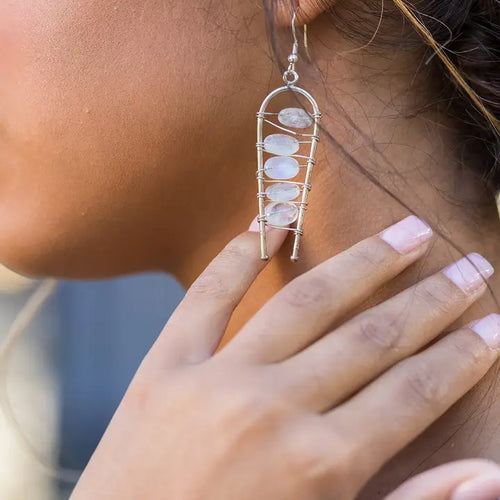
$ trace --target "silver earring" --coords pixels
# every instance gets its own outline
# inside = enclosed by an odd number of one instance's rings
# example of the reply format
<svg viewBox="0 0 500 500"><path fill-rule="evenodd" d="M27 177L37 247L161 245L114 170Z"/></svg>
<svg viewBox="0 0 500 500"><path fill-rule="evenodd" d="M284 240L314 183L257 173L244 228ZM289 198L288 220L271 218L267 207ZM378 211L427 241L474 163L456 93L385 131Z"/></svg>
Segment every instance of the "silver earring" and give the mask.
<svg viewBox="0 0 500 500"><path fill-rule="evenodd" d="M291 231L295 234L291 261L297 261L303 229L304 217L308 202L308 195L311 188L311 179L319 136L319 129L321 114L314 98L305 90L295 85L300 78L295 68L299 58L299 47L296 29L296 18L297 10L295 10L292 19L293 49L288 58L289 65L283 76L285 86L275 89L264 100L257 115L257 169L258 191L261 255L261 260L268 260L265 225ZM275 111L267 111L272 100L278 95L291 92L297 100L302 95L311 106L310 112L301 107L290 107ZM285 133L272 133L263 139L265 123ZM305 174L302 181L291 181L305 169ZM307 27L304 25L304 45L307 51ZM306 148L309 144L308 154L303 154L302 148ZM306 133L305 129L312 129L312 133ZM295 227L288 226L295 223Z"/></svg>

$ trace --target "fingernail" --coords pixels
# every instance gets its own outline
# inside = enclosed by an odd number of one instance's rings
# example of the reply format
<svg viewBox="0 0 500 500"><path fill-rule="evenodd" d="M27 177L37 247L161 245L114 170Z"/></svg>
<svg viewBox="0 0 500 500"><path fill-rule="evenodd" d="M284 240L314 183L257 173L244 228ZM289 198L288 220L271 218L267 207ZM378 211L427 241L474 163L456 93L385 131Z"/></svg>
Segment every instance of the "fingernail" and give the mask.
<svg viewBox="0 0 500 500"><path fill-rule="evenodd" d="M258 216L256 216L252 221L248 229L248 231L253 232L259 232L260 230L260 224L258 221Z"/></svg>
<svg viewBox="0 0 500 500"><path fill-rule="evenodd" d="M470 480L458 486L452 494L450 500L497 500L500 496L500 473L491 473L488 475L480 476Z"/></svg>
<svg viewBox="0 0 500 500"><path fill-rule="evenodd" d="M260 223L258 220L259 216L256 216L251 223L248 229L248 231L253 232L260 232ZM265 228L266 232L268 232L271 228L271 227L266 225Z"/></svg>
<svg viewBox="0 0 500 500"><path fill-rule="evenodd" d="M483 257L476 253L471 253L469 255L450 265L443 270L444 274L460 288L466 293L471 293L477 290L483 285L485 280L492 276L494 272L493 266Z"/></svg>
<svg viewBox="0 0 500 500"><path fill-rule="evenodd" d="M473 322L469 326L472 330L480 336L491 348L496 349L500 349L500 314L491 314L481 319Z"/></svg>
<svg viewBox="0 0 500 500"><path fill-rule="evenodd" d="M394 248L398 252L402 254L406 254L410 253L431 237L433 232L430 226L421 219L414 215L411 215L383 231L380 236L383 240Z"/></svg>

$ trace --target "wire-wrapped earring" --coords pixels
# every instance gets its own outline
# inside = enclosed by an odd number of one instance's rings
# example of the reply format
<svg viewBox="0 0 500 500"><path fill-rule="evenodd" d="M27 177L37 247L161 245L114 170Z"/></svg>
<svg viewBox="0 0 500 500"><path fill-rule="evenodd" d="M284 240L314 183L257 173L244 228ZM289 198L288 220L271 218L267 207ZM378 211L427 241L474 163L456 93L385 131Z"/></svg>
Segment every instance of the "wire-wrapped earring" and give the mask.
<svg viewBox="0 0 500 500"><path fill-rule="evenodd" d="M319 136L319 129L321 114L314 98L305 90L295 85L300 78L294 67L299 60L296 26L296 9L292 17L293 51L288 57L289 66L283 75L285 86L275 89L265 98L257 115L257 169L259 212L261 255L261 260L268 260L265 225L295 232L295 236L291 260L297 262L300 243L303 232L304 217L308 202L308 195L311 188L311 179ZM278 95L291 92L298 100L302 95L311 106L310 113L302 107L287 107L277 112L267 111L271 101ZM264 122L285 133L274 133L264 138ZM302 167L306 169L305 175L302 181L292 181L299 173ZM307 50L307 27L304 25L304 45ZM309 129L313 127L312 133L299 132L290 129ZM302 154L302 145L311 145L307 154ZM277 117L278 123L273 122L270 117ZM288 227L295 222L297 227ZM300 201L294 201L300 196ZM271 202L266 205L266 199ZM263 161L266 153L267 159Z"/></svg>

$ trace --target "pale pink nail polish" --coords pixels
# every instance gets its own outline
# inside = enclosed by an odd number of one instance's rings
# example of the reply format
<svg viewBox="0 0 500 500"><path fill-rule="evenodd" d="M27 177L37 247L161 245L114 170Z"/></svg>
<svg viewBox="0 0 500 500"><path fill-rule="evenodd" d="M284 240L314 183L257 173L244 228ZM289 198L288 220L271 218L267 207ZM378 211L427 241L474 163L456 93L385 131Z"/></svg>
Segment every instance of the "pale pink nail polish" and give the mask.
<svg viewBox="0 0 500 500"><path fill-rule="evenodd" d="M248 231L253 232L259 232L260 230L260 224L258 221L258 216L256 216L251 223L248 229Z"/></svg>
<svg viewBox="0 0 500 500"><path fill-rule="evenodd" d="M433 233L432 229L422 220L414 215L411 215L381 232L380 236L383 240L394 248L398 252L402 254L407 254L418 248L420 245L431 237Z"/></svg>
<svg viewBox="0 0 500 500"><path fill-rule="evenodd" d="M260 232L260 224L258 221L258 216L256 216L253 220L248 229L248 231L253 232ZM270 226L266 225L265 227L265 231L267 232L271 229L273 229Z"/></svg>
<svg viewBox="0 0 500 500"><path fill-rule="evenodd" d="M469 255L450 265L443 270L444 274L460 288L466 293L472 293L481 287L488 278L494 274L494 267L483 257L476 253L471 253Z"/></svg>
<svg viewBox="0 0 500 500"><path fill-rule="evenodd" d="M470 324L469 327L483 339L491 348L496 349L500 349L500 314L491 314L487 316Z"/></svg>
<svg viewBox="0 0 500 500"><path fill-rule="evenodd" d="M471 479L456 488L452 494L450 500L497 500L500 496L500 473L492 473Z"/></svg>

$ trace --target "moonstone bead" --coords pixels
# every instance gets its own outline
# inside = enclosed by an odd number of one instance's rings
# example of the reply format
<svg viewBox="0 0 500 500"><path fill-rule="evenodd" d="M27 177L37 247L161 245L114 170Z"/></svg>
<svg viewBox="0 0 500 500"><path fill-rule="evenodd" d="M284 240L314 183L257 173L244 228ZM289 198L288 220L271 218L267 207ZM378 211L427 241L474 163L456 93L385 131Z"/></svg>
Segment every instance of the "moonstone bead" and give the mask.
<svg viewBox="0 0 500 500"><path fill-rule="evenodd" d="M298 209L296 205L289 203L278 202L276 203L272 203L266 206L265 211L266 218L268 223L272 225L279 226L286 226L292 223L297 219L298 215Z"/></svg>
<svg viewBox="0 0 500 500"><path fill-rule="evenodd" d="M274 134L267 136L264 140L264 150L272 154L281 155L289 155L294 154L298 151L300 146L298 140L294 137L288 135L282 134Z"/></svg>
<svg viewBox="0 0 500 500"><path fill-rule="evenodd" d="M273 179L290 179L294 177L298 174L300 169L299 164L296 159L290 157L282 156L275 156L267 160L264 165L264 171L267 176Z"/></svg>
<svg viewBox="0 0 500 500"><path fill-rule="evenodd" d="M278 117L279 122L284 125L289 127L296 128L307 128L313 124L313 119L304 109L300 108L285 108L279 112Z"/></svg>
<svg viewBox="0 0 500 500"><path fill-rule="evenodd" d="M265 191L268 198L273 201L280 202L284 202L288 201L293 200L298 197L300 193L300 189L298 185L294 184L286 183L273 183Z"/></svg>

